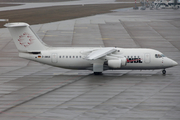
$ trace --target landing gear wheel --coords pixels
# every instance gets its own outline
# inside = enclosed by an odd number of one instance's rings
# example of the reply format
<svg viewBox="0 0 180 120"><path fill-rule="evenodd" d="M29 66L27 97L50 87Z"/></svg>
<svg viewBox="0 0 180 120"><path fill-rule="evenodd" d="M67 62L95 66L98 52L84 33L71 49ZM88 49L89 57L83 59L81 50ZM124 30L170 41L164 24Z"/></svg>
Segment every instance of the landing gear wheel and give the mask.
<svg viewBox="0 0 180 120"><path fill-rule="evenodd" d="M162 70L163 75L167 74L166 73L166 70L164 70L166 69Z"/></svg>
<svg viewBox="0 0 180 120"><path fill-rule="evenodd" d="M94 72L94 75L101 75L103 73L101 72Z"/></svg>

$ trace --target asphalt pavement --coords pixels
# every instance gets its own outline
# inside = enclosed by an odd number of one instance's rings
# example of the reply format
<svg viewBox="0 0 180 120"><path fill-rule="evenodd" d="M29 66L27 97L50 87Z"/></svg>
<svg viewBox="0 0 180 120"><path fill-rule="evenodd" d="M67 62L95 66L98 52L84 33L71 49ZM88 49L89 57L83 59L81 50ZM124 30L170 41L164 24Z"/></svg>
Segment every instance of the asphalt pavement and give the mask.
<svg viewBox="0 0 180 120"><path fill-rule="evenodd" d="M98 76L93 75L92 71L72 70L58 68L19 58L17 50L7 29L5 28L0 29L0 120L180 120L180 65L167 69L167 75L162 75L161 70L146 70L142 71L138 70L133 70L105 71L102 75ZM164 9L166 10L148 10L142 11L126 10L105 14L69 20L37 25L33 25L32 28L40 37L44 42L52 46L59 47L91 47L96 46L112 47L114 46L128 48L152 48L160 51L170 58L176 61L180 64L180 10Z"/></svg>

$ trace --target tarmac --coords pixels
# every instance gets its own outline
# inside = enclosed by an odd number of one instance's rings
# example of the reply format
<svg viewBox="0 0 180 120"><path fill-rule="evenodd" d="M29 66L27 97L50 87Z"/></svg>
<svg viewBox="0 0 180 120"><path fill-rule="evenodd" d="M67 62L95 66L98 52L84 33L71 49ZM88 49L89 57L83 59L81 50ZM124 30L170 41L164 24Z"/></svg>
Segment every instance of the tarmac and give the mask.
<svg viewBox="0 0 180 120"><path fill-rule="evenodd" d="M36 3L28 2L30 3L26 2L3 2L3 4L21 4L23 5L16 6L4 7L0 7L0 11L7 11L12 10L27 9L38 8L45 7L60 6L75 5L81 5L85 6L83 5L96 4L110 4L125 3L135 3L133 2L115 2L115 0L84 0L70 1L68 0L65 2L66 1L62 2L44 2Z"/></svg>
<svg viewBox="0 0 180 120"><path fill-rule="evenodd" d="M167 69L167 75L162 75L161 70L147 70L143 71L135 70L105 71L102 75L96 76L92 74L92 71L72 70L58 68L19 58L17 50L7 29L0 29L0 120L180 120L180 65ZM110 47L114 46L126 48L152 48L161 51L168 57L176 61L180 64L180 10L164 9L166 10L147 10L143 11L139 10L136 11L129 9L110 13L75 19L50 23L36 25L32 25L32 29L38 34L43 41L49 45L57 47L91 47L95 46Z"/></svg>

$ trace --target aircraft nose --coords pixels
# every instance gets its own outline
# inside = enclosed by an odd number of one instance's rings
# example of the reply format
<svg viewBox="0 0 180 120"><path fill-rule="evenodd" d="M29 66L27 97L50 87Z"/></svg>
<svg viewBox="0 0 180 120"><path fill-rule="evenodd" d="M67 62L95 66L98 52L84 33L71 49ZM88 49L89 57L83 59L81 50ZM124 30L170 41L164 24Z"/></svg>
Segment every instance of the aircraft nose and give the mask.
<svg viewBox="0 0 180 120"><path fill-rule="evenodd" d="M177 62L172 60L172 66L177 66L179 64Z"/></svg>

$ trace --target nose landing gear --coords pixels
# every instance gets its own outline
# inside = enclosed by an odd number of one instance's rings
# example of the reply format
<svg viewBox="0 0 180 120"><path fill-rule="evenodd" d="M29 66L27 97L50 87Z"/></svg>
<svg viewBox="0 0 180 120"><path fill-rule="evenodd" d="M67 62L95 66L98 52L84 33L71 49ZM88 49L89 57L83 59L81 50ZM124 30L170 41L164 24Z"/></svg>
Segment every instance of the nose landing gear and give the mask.
<svg viewBox="0 0 180 120"><path fill-rule="evenodd" d="M166 70L164 70L166 69L162 70L162 74L165 75L166 74Z"/></svg>

